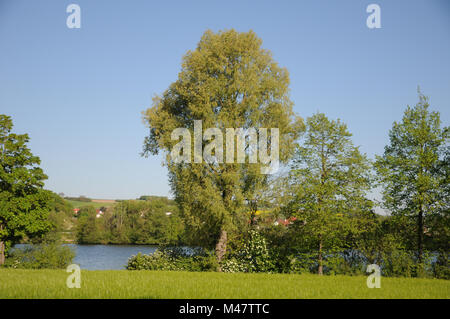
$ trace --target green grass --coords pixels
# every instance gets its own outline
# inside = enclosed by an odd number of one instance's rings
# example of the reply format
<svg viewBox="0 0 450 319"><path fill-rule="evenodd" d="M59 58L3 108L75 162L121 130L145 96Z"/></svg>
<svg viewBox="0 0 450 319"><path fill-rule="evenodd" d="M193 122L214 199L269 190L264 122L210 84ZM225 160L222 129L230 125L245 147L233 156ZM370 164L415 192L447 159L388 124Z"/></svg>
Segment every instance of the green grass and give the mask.
<svg viewBox="0 0 450 319"><path fill-rule="evenodd" d="M62 270L34 270L0 269L0 299L9 298L160 298L169 299L173 298L190 299L228 298L256 299L265 298L271 299L284 298L292 299L313 298L443 298L448 299L450 295L450 281L433 279L401 278L381 278L381 288L368 289L366 285L366 276L333 276L270 274L243 274L175 272L151 271L81 271L81 289L74 288L70 289L66 287L66 280L69 274Z"/></svg>

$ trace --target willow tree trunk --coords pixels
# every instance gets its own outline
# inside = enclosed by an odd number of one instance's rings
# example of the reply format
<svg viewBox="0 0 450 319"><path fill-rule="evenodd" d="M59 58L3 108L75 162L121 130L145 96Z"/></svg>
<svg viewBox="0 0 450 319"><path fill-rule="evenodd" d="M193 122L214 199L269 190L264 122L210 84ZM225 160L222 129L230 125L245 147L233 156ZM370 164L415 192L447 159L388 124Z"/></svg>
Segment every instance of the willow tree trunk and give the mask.
<svg viewBox="0 0 450 319"><path fill-rule="evenodd" d="M0 265L3 265L5 262L5 245L3 241L0 241ZM0 231L4 230L3 229L3 225L1 223L0 225Z"/></svg>
<svg viewBox="0 0 450 319"><path fill-rule="evenodd" d="M218 262L218 271L221 272L222 270L220 265L224 256L226 252L227 237L227 233L226 231L222 229L220 235L218 242L217 242L215 251L217 260Z"/></svg>
<svg viewBox="0 0 450 319"><path fill-rule="evenodd" d="M322 237L323 236L319 235L319 239L318 256L318 274L321 275L323 274L323 250Z"/></svg>
<svg viewBox="0 0 450 319"><path fill-rule="evenodd" d="M5 262L5 245L3 241L1 241L0 244L0 265L3 265Z"/></svg>
<svg viewBox="0 0 450 319"><path fill-rule="evenodd" d="M422 207L419 212L418 219L418 260L421 265L423 257L423 212Z"/></svg>

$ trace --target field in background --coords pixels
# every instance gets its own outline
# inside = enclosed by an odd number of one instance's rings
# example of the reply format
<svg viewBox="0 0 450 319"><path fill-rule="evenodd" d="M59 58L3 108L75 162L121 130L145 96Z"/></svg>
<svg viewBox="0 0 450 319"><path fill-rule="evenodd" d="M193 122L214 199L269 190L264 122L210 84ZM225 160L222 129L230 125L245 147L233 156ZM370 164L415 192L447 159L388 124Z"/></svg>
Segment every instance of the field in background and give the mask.
<svg viewBox="0 0 450 319"><path fill-rule="evenodd" d="M66 280L69 274L62 270L32 270L0 269L0 299L9 298L152 298L171 299L175 298L188 299L215 299L219 298L260 299L264 298L273 299L283 298L292 299L315 298L439 298L450 299L450 281L434 279L402 278L381 278L381 288L367 289L365 276L334 276L271 274L245 274L174 272L152 271L82 271L80 289L66 287Z"/></svg>
<svg viewBox="0 0 450 319"><path fill-rule="evenodd" d="M80 208L86 206L92 206L96 208L107 207L113 206L116 203L115 200L100 200L94 199L90 202L79 201L71 200L65 200L68 202L75 208Z"/></svg>

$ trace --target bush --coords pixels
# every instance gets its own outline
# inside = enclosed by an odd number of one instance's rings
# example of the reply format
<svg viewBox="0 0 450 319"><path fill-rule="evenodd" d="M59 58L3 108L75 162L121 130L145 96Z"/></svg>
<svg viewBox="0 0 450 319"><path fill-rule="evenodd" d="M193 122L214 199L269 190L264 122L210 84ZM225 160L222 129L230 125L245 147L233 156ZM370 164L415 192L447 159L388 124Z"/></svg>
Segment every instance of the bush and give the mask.
<svg viewBox="0 0 450 319"><path fill-rule="evenodd" d="M248 234L248 238L241 243L241 248L235 253L230 255L223 263L221 267L223 272L269 272L273 271L274 267L267 245L265 238L255 230L251 230Z"/></svg>
<svg viewBox="0 0 450 319"><path fill-rule="evenodd" d="M366 259L362 253L355 249L347 249L342 251L329 252L325 257L324 264L324 274L335 275L364 275L367 267Z"/></svg>
<svg viewBox="0 0 450 319"><path fill-rule="evenodd" d="M166 252L157 250L152 254L147 255L139 253L130 257L127 264L127 270L179 270L175 262Z"/></svg>
<svg viewBox="0 0 450 319"><path fill-rule="evenodd" d="M450 279L450 268L449 257L449 253L442 250L440 250L435 263L433 265L433 274L436 278L443 279Z"/></svg>
<svg viewBox="0 0 450 319"><path fill-rule="evenodd" d="M299 253L294 256L291 256L290 259L289 272L292 273L300 274L305 273L317 273L317 253Z"/></svg>
<svg viewBox="0 0 450 319"><path fill-rule="evenodd" d="M199 271L215 271L217 268L217 263L214 255L208 253L202 250L198 250L188 251L182 248L167 248L165 249L158 250L151 254L147 255L139 253L136 255L129 258L127 265L127 270L153 270L176 271L190 271L194 272Z"/></svg>
<svg viewBox="0 0 450 319"><path fill-rule="evenodd" d="M72 263L72 261L75 256L75 252L70 247L52 243L45 243L47 244L32 245L22 248L13 249L6 260L5 267L27 269L63 269Z"/></svg>

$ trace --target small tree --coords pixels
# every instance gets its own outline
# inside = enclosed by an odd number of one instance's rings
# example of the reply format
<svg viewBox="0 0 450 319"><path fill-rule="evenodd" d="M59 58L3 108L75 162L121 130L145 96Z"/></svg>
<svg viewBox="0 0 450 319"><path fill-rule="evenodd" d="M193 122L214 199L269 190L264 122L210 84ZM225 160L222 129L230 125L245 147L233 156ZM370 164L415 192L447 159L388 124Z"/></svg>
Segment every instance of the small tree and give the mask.
<svg viewBox="0 0 450 319"><path fill-rule="evenodd" d="M5 263L5 254L9 247L25 237L32 237L41 236L51 229L51 224L48 220L48 216L52 195L50 191L43 190L44 181L47 177L39 167L40 159L32 154L27 145L29 138L27 134L20 135L11 133L13 125L11 118L5 115L0 115L0 265Z"/></svg>
<svg viewBox="0 0 450 319"><path fill-rule="evenodd" d="M317 249L318 273L323 274L324 249L342 248L346 234L358 232L362 228L365 218L360 218L370 213L372 203L364 197L371 185L369 160L351 142L351 134L347 129L346 125L339 120L329 120L324 114L318 113L307 119L306 133L294 158L291 174L291 186L294 192L294 197L289 207L290 213L298 219L298 224L299 237L302 241L302 246Z"/></svg>
<svg viewBox="0 0 450 319"><path fill-rule="evenodd" d="M376 166L380 181L383 187L383 204L394 215L413 217L417 220L416 237L418 263L422 263L424 240L424 228L429 218L442 214L448 216L449 211L448 200L448 158L444 156L445 147L448 147L449 127L441 128L440 113L429 111L429 99L419 92L419 102L413 107L408 106L400 123L395 122L389 134L390 144L386 146L383 156L377 156Z"/></svg>

